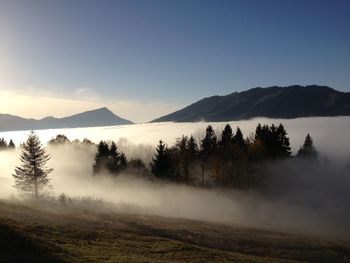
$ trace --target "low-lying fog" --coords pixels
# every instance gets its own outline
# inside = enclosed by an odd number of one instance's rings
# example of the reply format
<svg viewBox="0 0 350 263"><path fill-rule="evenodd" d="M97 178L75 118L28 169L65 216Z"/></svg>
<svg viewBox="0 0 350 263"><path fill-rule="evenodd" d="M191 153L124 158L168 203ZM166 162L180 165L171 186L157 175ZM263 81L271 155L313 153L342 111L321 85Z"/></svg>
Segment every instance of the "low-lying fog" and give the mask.
<svg viewBox="0 0 350 263"><path fill-rule="evenodd" d="M291 141L292 150L295 153L303 142L306 134L310 133L318 150L326 161L316 164L302 161L294 162L287 161L270 164L272 174L265 192L210 189L197 188L174 184L157 183L126 176L112 178L108 176L91 177L95 151L85 146L74 146L67 145L47 148L52 157L47 166L55 168L51 175L52 192L57 195L64 193L72 197L81 197L88 196L118 203L129 203L140 208L139 212L168 216L240 224L265 228L287 229L303 231L318 234L350 235L350 203L350 117L326 118L304 118L289 120L255 119L247 121L230 122L234 132L237 126L242 129L244 136L249 136L259 122L263 124L281 123L285 126ZM96 143L100 140L110 140L119 141L119 149L125 152L129 158L141 157L146 163L151 160L155 145L162 139L171 146L177 137L193 134L197 136L206 128L209 123L154 123L109 127L70 129L42 130L37 132L42 142L46 142L58 134L65 134L70 140L87 138ZM0 197L5 198L16 194L16 190L12 187L14 183L11 175L18 164L19 151L0 151ZM26 140L29 132L0 132L0 138L4 137L8 142L12 138L17 146ZM226 123L210 123L217 130L221 130Z"/></svg>

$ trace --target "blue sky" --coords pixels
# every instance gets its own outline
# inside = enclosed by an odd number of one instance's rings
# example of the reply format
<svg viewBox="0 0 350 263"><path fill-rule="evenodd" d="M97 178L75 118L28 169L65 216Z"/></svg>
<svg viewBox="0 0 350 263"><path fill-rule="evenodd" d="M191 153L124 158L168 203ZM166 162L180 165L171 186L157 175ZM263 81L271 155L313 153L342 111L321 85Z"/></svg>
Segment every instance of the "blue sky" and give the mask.
<svg viewBox="0 0 350 263"><path fill-rule="evenodd" d="M111 106L116 113L137 121L146 121L179 108L204 97L217 94L222 95L259 86L303 84L322 84L344 91L350 91L350 1L345 0L315 1L310 0L218 1L153 1L149 0L115 1L62 1L32 1L0 0L0 91L5 91L10 101L17 98L20 103L28 104L23 96L33 96L73 102L77 100L91 103L77 108L67 106L65 110L52 109L45 113L42 107L33 107L33 111L23 111L22 115L31 114L35 117L47 115L63 115L75 110L84 110L92 106ZM21 114L9 104L7 108L2 107L0 112L9 111Z"/></svg>

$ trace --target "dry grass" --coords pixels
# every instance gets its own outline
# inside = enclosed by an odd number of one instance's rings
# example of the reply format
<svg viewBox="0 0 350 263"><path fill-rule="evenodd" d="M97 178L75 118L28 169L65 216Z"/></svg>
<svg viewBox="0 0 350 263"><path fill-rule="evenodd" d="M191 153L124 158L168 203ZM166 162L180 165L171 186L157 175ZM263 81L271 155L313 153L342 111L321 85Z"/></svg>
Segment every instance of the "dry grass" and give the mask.
<svg viewBox="0 0 350 263"><path fill-rule="evenodd" d="M350 244L344 241L326 240L294 234L234 226L230 226L198 221L150 216L124 214L98 213L68 209L47 208L43 209L39 206L32 206L0 202L0 262L350 262Z"/></svg>

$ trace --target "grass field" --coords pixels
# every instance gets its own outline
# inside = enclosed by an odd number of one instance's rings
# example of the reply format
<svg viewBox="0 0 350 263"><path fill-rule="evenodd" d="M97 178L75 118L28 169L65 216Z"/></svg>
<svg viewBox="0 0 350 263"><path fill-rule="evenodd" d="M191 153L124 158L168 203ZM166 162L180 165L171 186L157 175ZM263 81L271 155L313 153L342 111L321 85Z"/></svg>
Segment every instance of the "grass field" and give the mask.
<svg viewBox="0 0 350 263"><path fill-rule="evenodd" d="M332 240L325 238L308 237L298 234L287 233L236 226L232 226L199 221L151 216L112 213L103 213L84 210L43 208L38 205L29 205L18 203L13 204L6 201L0 201L0 262L328 262L350 262L350 243L346 241Z"/></svg>

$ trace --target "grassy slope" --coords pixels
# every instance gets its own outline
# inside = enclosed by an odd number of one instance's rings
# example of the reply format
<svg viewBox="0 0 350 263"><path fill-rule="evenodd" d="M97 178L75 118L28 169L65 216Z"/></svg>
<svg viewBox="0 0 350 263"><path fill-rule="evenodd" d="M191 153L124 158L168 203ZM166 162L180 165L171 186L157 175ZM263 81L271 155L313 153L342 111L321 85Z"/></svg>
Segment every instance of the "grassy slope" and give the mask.
<svg viewBox="0 0 350 263"><path fill-rule="evenodd" d="M136 215L95 213L87 211L80 211L44 209L0 202L0 262L298 262L302 261L313 262L350 262L350 244L338 241L330 241L271 231L239 227L189 220Z"/></svg>

